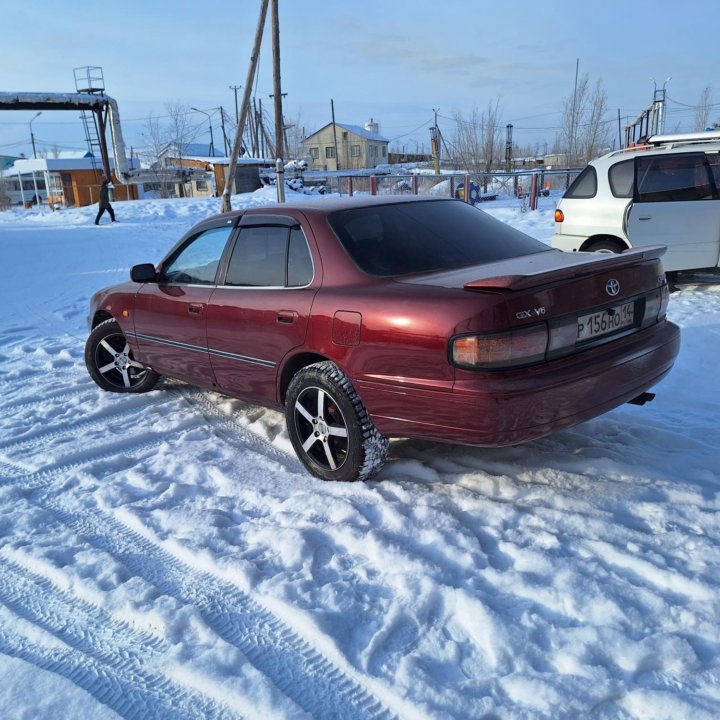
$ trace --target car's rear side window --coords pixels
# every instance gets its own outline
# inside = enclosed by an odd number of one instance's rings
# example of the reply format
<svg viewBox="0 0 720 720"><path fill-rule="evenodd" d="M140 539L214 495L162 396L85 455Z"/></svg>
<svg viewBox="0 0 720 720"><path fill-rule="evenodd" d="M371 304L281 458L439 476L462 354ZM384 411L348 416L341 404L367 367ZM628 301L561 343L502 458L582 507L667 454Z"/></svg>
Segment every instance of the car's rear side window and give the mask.
<svg viewBox="0 0 720 720"><path fill-rule="evenodd" d="M242 228L231 254L226 275L225 284L235 286L268 287L297 287L309 284L313 276L313 267L312 260L305 236L300 227L289 228L285 226L259 226Z"/></svg>
<svg viewBox="0 0 720 720"><path fill-rule="evenodd" d="M565 193L563 198L581 199L594 198L597 193L597 176L595 168L589 164L576 178Z"/></svg>
<svg viewBox="0 0 720 720"><path fill-rule="evenodd" d="M707 154L709 166L712 172L716 190L720 190L720 153Z"/></svg>
<svg viewBox="0 0 720 720"><path fill-rule="evenodd" d="M551 250L548 246L493 218L484 212L460 201L440 200L429 202L411 202L392 204L380 204L332 213L327 219L348 253L361 270L374 276L390 276L450 269L491 262Z"/></svg>
<svg viewBox="0 0 720 720"><path fill-rule="evenodd" d="M620 198L631 198L633 195L634 169L634 163L632 159L619 162L611 166L608 173L609 184L613 196Z"/></svg>
<svg viewBox="0 0 720 720"><path fill-rule="evenodd" d="M669 202L706 200L713 199L713 189L705 154L701 152L638 157L635 161L637 174L635 198L636 202Z"/></svg>

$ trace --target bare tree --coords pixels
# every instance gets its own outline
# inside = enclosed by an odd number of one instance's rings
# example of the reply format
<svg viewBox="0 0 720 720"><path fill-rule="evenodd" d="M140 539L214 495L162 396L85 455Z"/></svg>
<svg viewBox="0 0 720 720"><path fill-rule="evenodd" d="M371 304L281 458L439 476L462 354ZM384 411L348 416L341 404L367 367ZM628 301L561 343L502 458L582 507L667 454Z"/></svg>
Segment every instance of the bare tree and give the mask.
<svg viewBox="0 0 720 720"><path fill-rule="evenodd" d="M581 127L580 137L581 141L580 148L582 152L582 159L587 163L602 152L608 144L609 124L605 117L607 110L607 96L601 79L598 79L594 89L588 99L588 106L584 118L584 123Z"/></svg>
<svg viewBox="0 0 720 720"><path fill-rule="evenodd" d="M284 117L284 127L286 135L286 153L288 159L297 159L301 158L303 150L302 146L303 138L304 140L301 114L300 112L293 118Z"/></svg>
<svg viewBox="0 0 720 720"><path fill-rule="evenodd" d="M161 198L169 198L174 184L167 181L166 174L164 170L164 156L167 151L169 143L167 130L163 127L158 118L154 117L151 112L146 121L145 128L142 132L144 146L138 153L144 166L155 173L157 187Z"/></svg>
<svg viewBox="0 0 720 720"><path fill-rule="evenodd" d="M456 160L463 164L466 169L471 172L490 172L499 162L501 142L500 97L493 102L489 102L486 111L481 113L475 106L467 119L460 113L456 111L454 118L456 125L455 135L453 143Z"/></svg>
<svg viewBox="0 0 720 720"><path fill-rule="evenodd" d="M604 117L607 111L607 98L601 79L597 80L595 87L591 90L589 76L586 74L578 79L575 89L564 101L561 128L555 147L559 152L567 154L569 165L586 163L601 152L608 143L609 123Z"/></svg>
<svg viewBox="0 0 720 720"><path fill-rule="evenodd" d="M187 149L190 144L196 140L202 129L202 125L191 122L192 110L190 106L177 102L166 103L165 107L169 120L167 131L167 138L170 145L172 154L179 159L182 166L182 160L187 154Z"/></svg>
<svg viewBox="0 0 720 720"><path fill-rule="evenodd" d="M704 131L709 125L710 112L713 104L712 91L711 86L707 85L702 90L698 104L695 109L694 124L694 131Z"/></svg>

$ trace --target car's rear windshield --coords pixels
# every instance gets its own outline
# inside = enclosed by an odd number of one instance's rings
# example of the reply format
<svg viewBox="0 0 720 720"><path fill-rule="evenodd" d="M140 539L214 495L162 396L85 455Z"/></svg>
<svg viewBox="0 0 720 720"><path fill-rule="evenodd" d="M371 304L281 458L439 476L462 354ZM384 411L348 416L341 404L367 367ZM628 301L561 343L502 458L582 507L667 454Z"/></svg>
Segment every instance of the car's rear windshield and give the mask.
<svg viewBox="0 0 720 720"><path fill-rule="evenodd" d="M435 271L488 263L550 250L549 246L493 218L488 214L460 201L437 200L437 201L382 204L334 212L329 215L328 221L348 253L361 270L373 276L392 276Z"/></svg>

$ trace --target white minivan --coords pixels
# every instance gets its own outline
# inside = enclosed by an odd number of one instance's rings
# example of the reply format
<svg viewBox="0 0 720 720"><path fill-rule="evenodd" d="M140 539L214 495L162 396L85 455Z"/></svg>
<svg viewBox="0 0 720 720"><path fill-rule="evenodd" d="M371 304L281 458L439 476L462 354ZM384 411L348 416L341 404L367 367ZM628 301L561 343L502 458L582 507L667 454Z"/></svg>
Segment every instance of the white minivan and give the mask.
<svg viewBox="0 0 720 720"><path fill-rule="evenodd" d="M720 131L702 133L654 136L644 145L610 153L590 162L565 192L555 211L555 230L551 246L566 251L620 252L631 247L662 244L668 247L662 261L666 272L717 268L720 264Z"/></svg>

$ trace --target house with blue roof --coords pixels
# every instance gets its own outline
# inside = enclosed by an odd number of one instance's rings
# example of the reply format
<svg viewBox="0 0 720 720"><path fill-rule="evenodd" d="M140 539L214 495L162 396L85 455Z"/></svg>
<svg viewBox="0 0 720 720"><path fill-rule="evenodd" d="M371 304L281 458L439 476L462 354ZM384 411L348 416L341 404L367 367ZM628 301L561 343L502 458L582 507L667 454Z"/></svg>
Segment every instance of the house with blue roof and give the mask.
<svg viewBox="0 0 720 720"><path fill-rule="evenodd" d="M388 151L389 139L380 134L378 124L371 119L363 126L337 122L331 122L305 138L302 144L304 156L308 163L308 170L332 171L353 170L375 167L388 162Z"/></svg>

